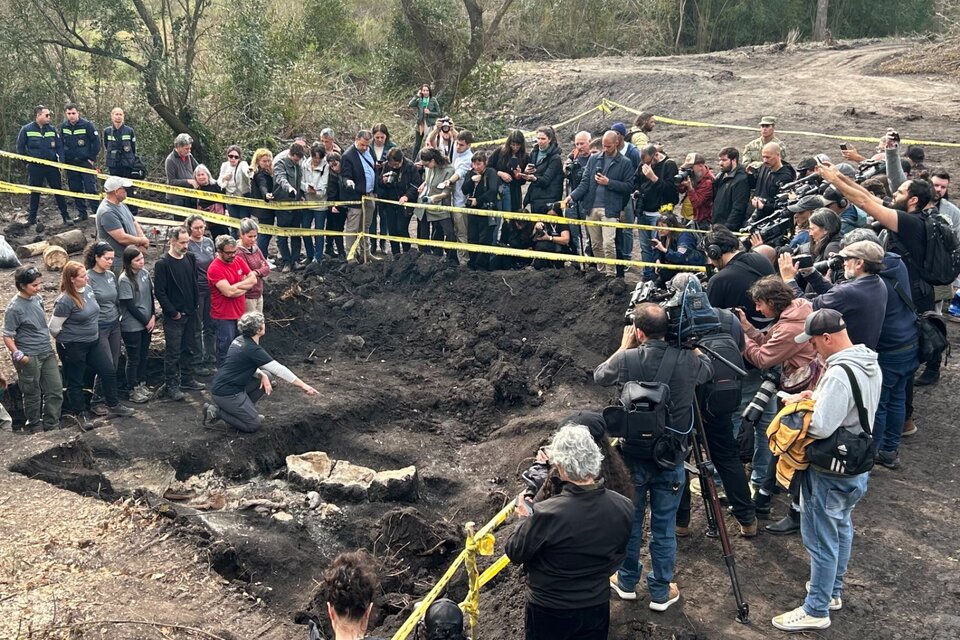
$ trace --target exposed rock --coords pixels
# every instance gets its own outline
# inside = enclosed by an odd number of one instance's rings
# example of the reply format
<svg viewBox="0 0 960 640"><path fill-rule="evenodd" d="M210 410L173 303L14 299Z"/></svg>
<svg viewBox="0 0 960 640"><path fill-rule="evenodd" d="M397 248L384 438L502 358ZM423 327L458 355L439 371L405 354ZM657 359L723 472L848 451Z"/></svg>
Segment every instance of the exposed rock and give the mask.
<svg viewBox="0 0 960 640"><path fill-rule="evenodd" d="M293 516L285 511L279 511L281 512L274 513L272 517L276 520L280 522L289 522L293 520Z"/></svg>
<svg viewBox="0 0 960 640"><path fill-rule="evenodd" d="M320 505L317 511L320 516L321 520L334 520L342 517L343 515L342 510L337 505L329 503L325 503Z"/></svg>
<svg viewBox="0 0 960 640"><path fill-rule="evenodd" d="M356 465L341 460L336 462L333 470L327 478L320 483L317 489L324 499L331 502L360 502L366 499L368 490L376 472L372 469Z"/></svg>
<svg viewBox="0 0 960 640"><path fill-rule="evenodd" d="M376 473L369 488L368 497L370 501L388 501L415 502L418 498L419 477L416 467L412 465L398 470L381 471Z"/></svg>
<svg viewBox="0 0 960 640"><path fill-rule="evenodd" d="M286 457L288 480L306 490L318 490L322 482L329 477L334 467L334 461L324 452L313 451L297 455L291 455Z"/></svg>
<svg viewBox="0 0 960 640"><path fill-rule="evenodd" d="M311 491L306 494L307 504L309 509L315 509L319 506L322 501L321 497L319 493L315 491Z"/></svg>
<svg viewBox="0 0 960 640"><path fill-rule="evenodd" d="M354 350L359 351L363 349L365 344L365 340L361 336L353 335L344 336L343 340L346 346Z"/></svg>

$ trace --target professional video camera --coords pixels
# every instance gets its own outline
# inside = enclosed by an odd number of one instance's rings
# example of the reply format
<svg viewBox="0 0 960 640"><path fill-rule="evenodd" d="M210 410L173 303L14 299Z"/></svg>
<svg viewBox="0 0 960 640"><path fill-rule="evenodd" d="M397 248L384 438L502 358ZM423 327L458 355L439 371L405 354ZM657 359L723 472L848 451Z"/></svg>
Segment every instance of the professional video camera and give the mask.
<svg viewBox="0 0 960 640"><path fill-rule="evenodd" d="M749 234L759 233L764 244L776 247L783 243L787 234L794 227L793 214L784 207L778 209L772 214L759 220L742 230ZM745 251L749 251L753 245L749 236L741 240Z"/></svg>
<svg viewBox="0 0 960 640"><path fill-rule="evenodd" d="M878 174L879 173L885 173L886 169L886 163L885 159L880 159L878 160L865 160L859 163L856 175L854 179L857 183L861 183Z"/></svg>
<svg viewBox="0 0 960 640"><path fill-rule="evenodd" d="M649 302L657 304L667 312L668 320L668 329L667 340L681 346L687 346L693 341L703 336L717 331L720 327L718 314L709 303L707 296L697 278L689 278L680 290L670 287L657 289L653 281L639 283L631 296L630 304L625 315L625 324L632 324L634 320L634 308L638 303Z"/></svg>

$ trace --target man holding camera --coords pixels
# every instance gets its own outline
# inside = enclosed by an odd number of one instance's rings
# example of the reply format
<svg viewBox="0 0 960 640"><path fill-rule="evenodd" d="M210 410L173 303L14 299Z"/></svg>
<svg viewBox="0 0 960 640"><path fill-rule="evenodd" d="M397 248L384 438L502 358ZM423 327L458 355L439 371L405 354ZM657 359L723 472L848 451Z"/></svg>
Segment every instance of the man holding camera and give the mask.
<svg viewBox="0 0 960 640"><path fill-rule="evenodd" d="M678 586L672 582L676 551L675 523L685 481L685 469L682 463L674 467L664 466L656 457L656 449L643 442L635 442L627 438L620 443L624 459L631 471L636 491L633 528L627 547L626 557L617 574L610 578L611 589L623 600L637 600L636 585L641 574L639 554L645 513L648 500L651 512L651 529L650 550L652 570L647 576L650 599L649 608L655 611L665 611L681 597ZM635 381L658 381L670 386L667 427L675 432L686 433L692 428L697 386L713 378L713 367L709 358L698 349L677 349L666 342L669 325L666 310L650 302L637 305L634 311L634 323L625 327L619 349L594 370L594 381L605 386Z"/></svg>
<svg viewBox="0 0 960 640"><path fill-rule="evenodd" d="M678 192L686 197L692 208L692 217L695 228L704 230L709 229L713 215L714 189L714 175L707 165L703 156L698 153L690 153L686 157L678 175L683 177L677 184Z"/></svg>
<svg viewBox="0 0 960 640"><path fill-rule="evenodd" d="M644 214L638 217L641 224L654 226L658 223L661 208L667 205L675 205L678 201L677 188L673 178L679 171L675 162L664 155L652 144L641 149L641 162L636 175L636 187L638 195L636 207ZM656 255L652 246L652 240L656 234L655 230L641 229L639 233L643 262L654 263ZM644 267L643 276L645 281L655 278L654 267ZM630 259L629 254L625 258Z"/></svg>
<svg viewBox="0 0 960 640"><path fill-rule="evenodd" d="M775 628L791 632L826 629L831 625L830 612L842 609L843 581L851 555L853 538L852 510L867 491L869 472L853 475L834 472L811 463L801 480L802 538L811 561L810 579L807 585L807 594L802 606L772 618ZM806 318L804 332L794 339L798 342L810 341L828 367L813 392L807 391L787 399L787 404L810 398L815 401L808 434L815 441L806 448L809 459L811 449L844 428L852 437L869 429L874 420L881 391L881 376L876 353L863 345L854 345L849 337L842 315L833 309L820 309Z"/></svg>
<svg viewBox="0 0 960 640"><path fill-rule="evenodd" d="M731 146L720 150L718 157L720 172L714 183L714 192L712 214L713 224L723 225L732 231L738 231L744 224L750 199L750 189L748 176L740 165L740 158L739 151Z"/></svg>
<svg viewBox="0 0 960 640"><path fill-rule="evenodd" d="M759 218L772 214L777 208L777 196L780 192L783 185L793 182L796 178L796 174L792 166L784 162L781 155L781 146L776 142L771 142L763 146L761 151L763 163L756 174L750 176L754 192L751 204L755 210L754 217Z"/></svg>
<svg viewBox="0 0 960 640"><path fill-rule="evenodd" d="M522 495L516 500L520 524L506 544L505 553L512 563L523 564L527 577L527 598L524 627L526 640L607 640L609 624L609 597L608 576L622 561L631 529L633 506L628 498L605 488L603 480L598 480L603 457L588 428L582 425L568 424L557 432L545 452L563 482L561 493L531 506Z"/></svg>
<svg viewBox="0 0 960 640"><path fill-rule="evenodd" d="M603 153L590 156L585 169L585 176L574 190L566 197L567 206L577 201L584 210L590 211L587 220L601 220L616 222L631 191L634 169L630 161L619 153L618 147L619 141L618 134L609 130L602 137ZM590 236L594 257L616 259L615 230L612 226L587 225L587 230ZM617 270L613 265L604 265L604 271L608 277L615 277Z"/></svg>

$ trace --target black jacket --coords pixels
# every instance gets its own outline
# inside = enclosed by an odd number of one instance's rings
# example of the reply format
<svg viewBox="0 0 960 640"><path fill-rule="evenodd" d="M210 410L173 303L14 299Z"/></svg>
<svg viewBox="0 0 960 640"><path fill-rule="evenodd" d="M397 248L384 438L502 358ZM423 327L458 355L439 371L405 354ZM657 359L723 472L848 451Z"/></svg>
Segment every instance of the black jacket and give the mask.
<svg viewBox="0 0 960 640"><path fill-rule="evenodd" d="M355 145L351 145L342 155L340 175L341 179L341 196L343 200L348 201L360 200L366 194L366 175L363 167L367 162L360 154ZM354 187L350 188L347 181L353 181Z"/></svg>
<svg viewBox="0 0 960 640"><path fill-rule="evenodd" d="M629 499L604 487L600 480L596 485L585 487L566 482L560 494L536 504L533 515L523 520L506 544L505 553L513 563L522 564L527 573L528 599L532 604L551 609L578 609L600 605L609 600L609 577L626 557L626 547L633 526L634 506Z"/></svg>
<svg viewBox="0 0 960 640"><path fill-rule="evenodd" d="M404 158L399 169L394 170L385 165L383 170L378 173L375 192L378 196L390 200L398 200L401 196L406 195L409 202L416 202L418 194L417 190L422 181L422 177L412 162ZM383 176L392 173L389 184L383 184Z"/></svg>
<svg viewBox="0 0 960 640"><path fill-rule="evenodd" d="M678 168L675 162L669 158L665 158L651 167L658 179L655 183L651 181L642 173L642 166L637 168L635 176L636 187L640 194L640 199L637 204L638 212L658 212L664 204L677 204L679 200L679 195L673 178L678 174Z"/></svg>
<svg viewBox="0 0 960 640"><path fill-rule="evenodd" d="M784 161L780 169L773 171L766 165L761 166L753 182L754 188L754 195L764 200L764 206L753 214L758 218L772 214L776 209L776 196L783 185L794 181L796 173L792 166Z"/></svg>
<svg viewBox="0 0 960 640"><path fill-rule="evenodd" d="M737 231L743 226L746 219L750 196L749 178L743 168L738 166L732 173L721 173L715 178L714 187L713 223L723 225L733 231Z"/></svg>
<svg viewBox="0 0 960 640"><path fill-rule="evenodd" d="M529 205L532 212L545 213L549 205L563 199L563 185L564 179L562 161L559 148L556 143L551 143L544 154L539 154L536 149L528 155L532 164L535 155L540 155L535 165L535 175L537 179L528 186L524 204Z"/></svg>
<svg viewBox="0 0 960 640"><path fill-rule="evenodd" d="M64 146L65 162L82 166L95 162L100 150L100 137L97 128L89 121L83 118L79 118L76 124L71 125L68 120L64 120L59 127Z"/></svg>
<svg viewBox="0 0 960 640"><path fill-rule="evenodd" d="M174 259L166 252L156 263L154 269L154 287L155 295L161 307L164 316L173 317L180 313L187 315L196 314L199 297L199 292L196 275L196 259L193 253L188 252L182 259L190 263L195 276L189 279L192 284L192 291L185 291L177 285L176 280L170 275L170 264Z"/></svg>
<svg viewBox="0 0 960 640"><path fill-rule="evenodd" d="M752 252L742 252L737 254L717 273L707 283L708 300L713 307L725 309L741 308L754 326L762 328L770 324L770 320L763 318L757 311L754 303L747 293L747 289L757 280L764 276L774 274L774 268L770 261L762 255Z"/></svg>
<svg viewBox="0 0 960 640"><path fill-rule="evenodd" d="M468 198L476 198L476 205L469 205L473 208L496 210L499 197L499 192L500 180L497 174L497 170L492 167L488 166L484 172L480 181L476 184L472 178L477 174L472 168L465 176L461 189L464 195Z"/></svg>

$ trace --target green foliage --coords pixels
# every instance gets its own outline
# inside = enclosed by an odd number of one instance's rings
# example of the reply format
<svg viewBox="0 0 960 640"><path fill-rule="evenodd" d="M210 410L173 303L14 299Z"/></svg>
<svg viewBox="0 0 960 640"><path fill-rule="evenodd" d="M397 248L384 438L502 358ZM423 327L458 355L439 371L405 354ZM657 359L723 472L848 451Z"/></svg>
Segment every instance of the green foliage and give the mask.
<svg viewBox="0 0 960 640"><path fill-rule="evenodd" d="M303 24L305 28L303 42L318 54L331 54L337 56L344 54L359 55L365 53L366 47L360 36L359 25L350 6L346 0L306 0L304 8Z"/></svg>

